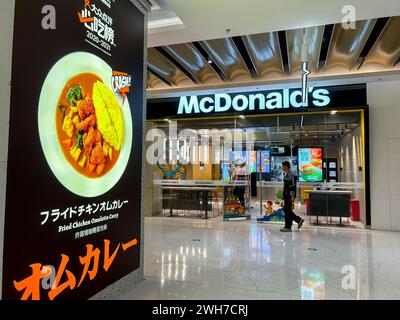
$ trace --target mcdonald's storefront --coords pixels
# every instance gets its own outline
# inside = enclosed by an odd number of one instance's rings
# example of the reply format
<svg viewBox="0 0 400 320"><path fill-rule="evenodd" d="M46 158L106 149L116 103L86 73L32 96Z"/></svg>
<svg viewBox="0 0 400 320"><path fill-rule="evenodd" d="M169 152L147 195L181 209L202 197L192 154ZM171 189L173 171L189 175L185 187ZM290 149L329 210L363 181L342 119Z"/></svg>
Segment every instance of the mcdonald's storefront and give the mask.
<svg viewBox="0 0 400 320"><path fill-rule="evenodd" d="M248 220L266 223L282 223L284 219L282 207L282 186L283 182L282 162L289 161L292 172L297 176L297 191L295 211L304 216L310 225L336 225L361 229L372 224L369 199L369 154L368 141L369 121L366 84L352 85L308 88L308 95L303 102L301 89L282 89L237 93L216 92L198 96L194 95L171 98L149 99L147 111L147 153L146 196L147 216L184 217L219 220Z"/></svg>

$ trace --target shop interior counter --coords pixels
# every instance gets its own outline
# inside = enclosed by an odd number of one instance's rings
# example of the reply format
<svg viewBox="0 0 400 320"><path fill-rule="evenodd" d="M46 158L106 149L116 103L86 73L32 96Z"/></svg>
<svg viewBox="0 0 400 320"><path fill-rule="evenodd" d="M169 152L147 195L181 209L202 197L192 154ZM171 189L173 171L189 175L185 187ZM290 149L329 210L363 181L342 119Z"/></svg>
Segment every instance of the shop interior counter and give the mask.
<svg viewBox="0 0 400 320"><path fill-rule="evenodd" d="M204 217L207 219L208 217L208 212L213 210L211 200L213 196L217 191L217 187L203 186L167 186L162 186L163 193L162 208L170 211L170 215L173 216L173 210L185 210L187 211L192 210L197 211L201 211L205 213Z"/></svg>
<svg viewBox="0 0 400 320"><path fill-rule="evenodd" d="M308 190L304 192L309 193L309 199L310 203L308 215L317 217L317 224L318 222L318 217L322 216L325 217L340 217L340 223L342 226L342 218L349 218L351 214L350 209L351 197L353 193L352 191L342 190Z"/></svg>

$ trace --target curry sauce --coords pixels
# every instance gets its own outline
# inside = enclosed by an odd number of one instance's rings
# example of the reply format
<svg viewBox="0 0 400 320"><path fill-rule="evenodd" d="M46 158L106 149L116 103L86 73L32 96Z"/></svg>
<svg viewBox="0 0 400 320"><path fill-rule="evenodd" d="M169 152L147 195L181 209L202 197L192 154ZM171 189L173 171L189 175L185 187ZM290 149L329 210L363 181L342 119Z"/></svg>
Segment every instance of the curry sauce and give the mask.
<svg viewBox="0 0 400 320"><path fill-rule="evenodd" d="M65 157L72 167L77 171L83 175L90 178L98 178L104 176L113 168L119 157L120 152L108 144L97 127L96 116L92 99L94 84L102 80L93 73L83 73L77 75L69 80L60 95L56 109L56 125L58 140ZM72 91L76 89L76 92Z"/></svg>

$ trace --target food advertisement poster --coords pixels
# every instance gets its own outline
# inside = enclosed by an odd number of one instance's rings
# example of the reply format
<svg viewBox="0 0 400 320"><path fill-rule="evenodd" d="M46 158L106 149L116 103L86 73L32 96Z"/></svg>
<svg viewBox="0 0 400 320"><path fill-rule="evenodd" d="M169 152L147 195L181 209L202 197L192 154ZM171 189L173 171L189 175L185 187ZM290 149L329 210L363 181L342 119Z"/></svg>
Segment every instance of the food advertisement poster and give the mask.
<svg viewBox="0 0 400 320"><path fill-rule="evenodd" d="M301 182L322 182L323 180L322 160L323 154L322 148L299 148L298 151L299 180Z"/></svg>
<svg viewBox="0 0 400 320"><path fill-rule="evenodd" d="M261 171L263 173L270 173L270 151L268 150L259 150L257 153L257 172ZM261 169L260 167L261 165Z"/></svg>
<svg viewBox="0 0 400 320"><path fill-rule="evenodd" d="M143 116L144 14L128 0L37 0L33 1L17 0L15 10L9 150L7 185L4 247L3 299L42 300L86 299L138 268L140 264L141 196L141 168Z"/></svg>
<svg viewBox="0 0 400 320"><path fill-rule="evenodd" d="M247 169L247 165L248 167L249 173L256 172L257 168L256 167L256 159L257 155L256 151L233 151L232 154L232 160L235 165L244 164L244 166L243 167ZM246 174L247 172L243 173Z"/></svg>

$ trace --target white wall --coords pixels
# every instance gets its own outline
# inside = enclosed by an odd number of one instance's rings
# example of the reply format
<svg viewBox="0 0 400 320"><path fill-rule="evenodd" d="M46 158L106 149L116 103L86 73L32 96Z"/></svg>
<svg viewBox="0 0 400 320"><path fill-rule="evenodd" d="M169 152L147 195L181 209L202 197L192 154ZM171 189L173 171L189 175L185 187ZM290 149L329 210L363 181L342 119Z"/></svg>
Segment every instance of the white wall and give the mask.
<svg viewBox="0 0 400 320"><path fill-rule="evenodd" d="M343 170L339 172L340 181L347 182L363 182L363 177L362 173L359 169L362 165L362 160L359 156L362 151L361 150L357 151L361 144L361 127L359 127L350 134L345 137L341 142L339 149L339 155L338 159L339 163L339 167L343 169Z"/></svg>
<svg viewBox="0 0 400 320"><path fill-rule="evenodd" d="M338 162L339 168L343 168L339 172L339 177L341 182L346 182L363 183L363 172L358 169L362 166L361 131L361 126L356 129L350 134L349 134L343 139L338 147ZM364 224L366 224L366 215L364 202L364 190L356 189L353 198L359 200L360 208L360 221Z"/></svg>
<svg viewBox="0 0 400 320"><path fill-rule="evenodd" d="M368 91L368 102L370 106L370 149L371 171L371 225L372 229L392 230L400 231L400 81L387 81L385 82L369 83L367 87Z"/></svg>
<svg viewBox="0 0 400 320"><path fill-rule="evenodd" d="M2 0L0 3L0 37L1 41L0 50L0 130L0 293L2 286L1 287L3 267L3 248L4 226L5 196L6 182L7 159L8 155L8 135L9 121L10 99L11 65L12 44L13 22L15 0Z"/></svg>

